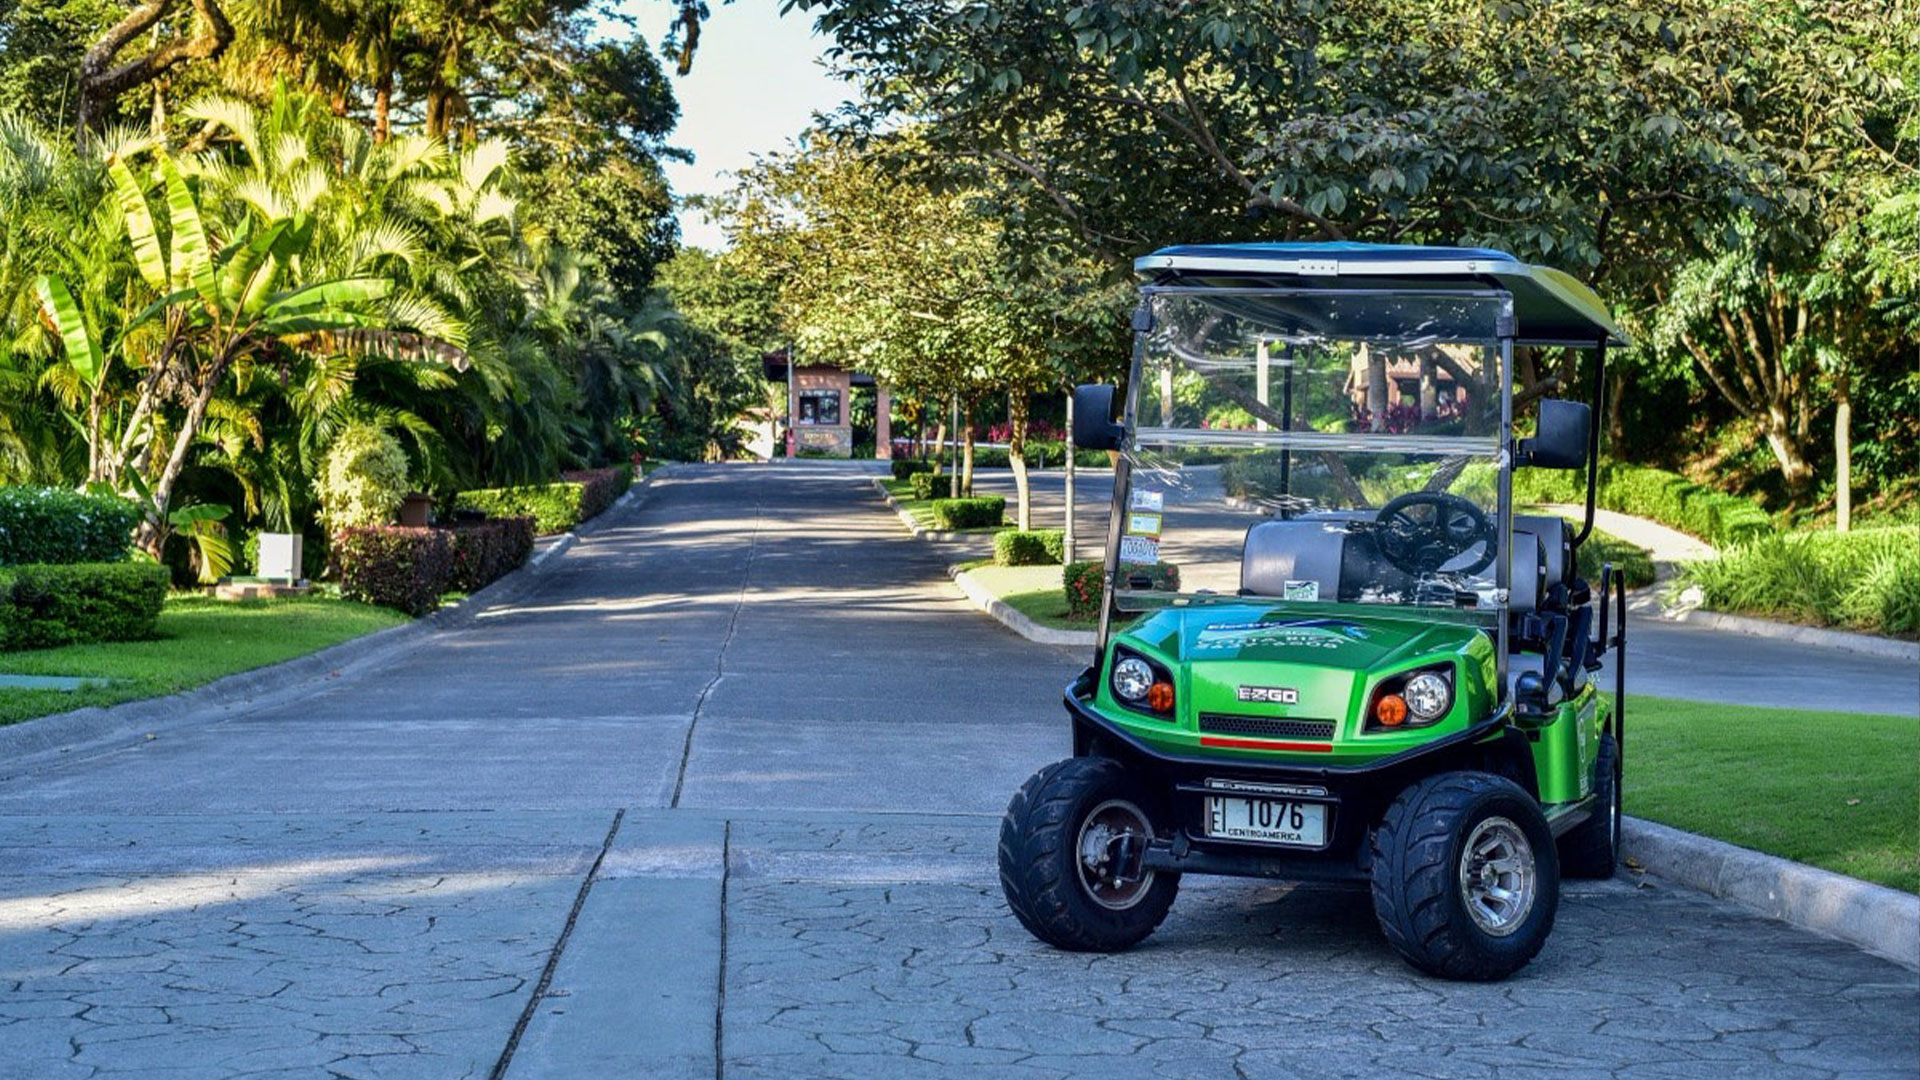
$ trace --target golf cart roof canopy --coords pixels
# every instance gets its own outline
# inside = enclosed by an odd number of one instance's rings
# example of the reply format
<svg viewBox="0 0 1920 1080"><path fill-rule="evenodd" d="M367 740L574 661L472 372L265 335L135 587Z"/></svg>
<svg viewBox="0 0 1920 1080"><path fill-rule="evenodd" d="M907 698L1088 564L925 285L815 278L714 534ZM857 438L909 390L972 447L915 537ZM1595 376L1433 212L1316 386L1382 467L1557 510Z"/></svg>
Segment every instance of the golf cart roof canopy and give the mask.
<svg viewBox="0 0 1920 1080"><path fill-rule="evenodd" d="M1603 340L1616 347L1628 343L1595 291L1561 270L1524 263L1507 253L1491 249L1355 243L1342 241L1182 245L1165 248L1136 260L1135 269L1149 288L1236 289L1304 289L1342 291L1484 294L1489 289L1503 290L1513 298L1516 344L1592 348Z"/></svg>

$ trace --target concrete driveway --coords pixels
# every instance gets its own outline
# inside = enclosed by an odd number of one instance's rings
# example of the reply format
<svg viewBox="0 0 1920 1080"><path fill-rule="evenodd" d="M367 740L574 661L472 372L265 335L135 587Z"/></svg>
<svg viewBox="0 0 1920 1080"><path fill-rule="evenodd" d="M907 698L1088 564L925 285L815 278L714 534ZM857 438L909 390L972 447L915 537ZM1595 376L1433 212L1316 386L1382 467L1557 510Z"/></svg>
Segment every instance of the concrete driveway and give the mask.
<svg viewBox="0 0 1920 1080"><path fill-rule="evenodd" d="M1 769L0 790L0 1080L84 1077L228 1078L999 1077L1912 1077L1920 1058L1920 979L1912 971L1677 889L1622 881L1568 886L1554 937L1535 965L1496 987L1439 983L1403 968L1379 937L1360 894L1192 878L1164 930L1132 954L1102 958L1042 948L1004 912L993 869L998 810L1027 773L1069 750L1057 695L1085 657L1026 643L970 610L946 581L938 553L904 535L857 468L805 464L684 469L657 481L647 500L552 564L530 595L295 703L177 729L142 745Z"/></svg>

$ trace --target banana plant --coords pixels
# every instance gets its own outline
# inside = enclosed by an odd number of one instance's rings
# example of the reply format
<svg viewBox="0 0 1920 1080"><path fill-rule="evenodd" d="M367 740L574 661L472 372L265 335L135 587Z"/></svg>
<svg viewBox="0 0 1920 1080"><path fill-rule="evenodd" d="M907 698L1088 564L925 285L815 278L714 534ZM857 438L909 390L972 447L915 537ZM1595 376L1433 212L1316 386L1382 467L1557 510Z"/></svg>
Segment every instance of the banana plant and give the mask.
<svg viewBox="0 0 1920 1080"><path fill-rule="evenodd" d="M230 508L224 505L203 503L184 506L168 513L169 524L193 544L197 556L198 578L201 584L215 584L230 572L232 565L232 548L222 523L231 513Z"/></svg>
<svg viewBox="0 0 1920 1080"><path fill-rule="evenodd" d="M395 296L393 282L377 275L303 282L302 259L314 240L314 224L303 211L269 221L247 212L209 229L199 197L171 152L135 142L108 152L107 169L138 274L157 299L131 319L119 337L123 343L151 324L159 331L138 336L157 343L129 366L141 371L131 409L111 447L97 428L90 436L97 477L126 492L144 488L147 517L135 539L155 557L175 524L168 513L169 500L217 396L232 392L229 375L239 363L282 352L312 356L375 355L465 369L464 327L437 311ZM84 323L63 280L49 275L42 280L41 301L77 372L97 381L109 355ZM168 226L163 237L148 193L157 185ZM150 168L135 165L152 148ZM159 415L183 403L179 415Z"/></svg>

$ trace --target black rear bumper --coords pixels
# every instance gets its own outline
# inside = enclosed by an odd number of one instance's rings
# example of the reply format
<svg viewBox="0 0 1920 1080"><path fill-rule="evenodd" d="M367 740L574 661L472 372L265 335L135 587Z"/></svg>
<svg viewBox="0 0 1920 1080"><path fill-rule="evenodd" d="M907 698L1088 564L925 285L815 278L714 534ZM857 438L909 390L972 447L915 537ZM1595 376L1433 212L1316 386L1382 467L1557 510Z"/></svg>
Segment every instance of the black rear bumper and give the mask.
<svg viewBox="0 0 1920 1080"><path fill-rule="evenodd" d="M1152 748L1089 707L1094 672L1088 668L1067 689L1063 699L1073 724L1076 755L1098 754L1122 760L1141 775L1155 795L1162 800L1163 833L1148 849L1145 864L1149 869L1307 880L1366 880L1369 870L1368 834L1394 798L1409 784L1434 773L1464 768L1481 769L1507 775L1537 797L1531 754L1524 736L1509 723L1506 709L1461 731L1415 749L1364 764L1347 766L1188 757ZM1209 781L1265 786L1288 798L1327 805L1328 844L1319 850L1208 838L1204 828Z"/></svg>

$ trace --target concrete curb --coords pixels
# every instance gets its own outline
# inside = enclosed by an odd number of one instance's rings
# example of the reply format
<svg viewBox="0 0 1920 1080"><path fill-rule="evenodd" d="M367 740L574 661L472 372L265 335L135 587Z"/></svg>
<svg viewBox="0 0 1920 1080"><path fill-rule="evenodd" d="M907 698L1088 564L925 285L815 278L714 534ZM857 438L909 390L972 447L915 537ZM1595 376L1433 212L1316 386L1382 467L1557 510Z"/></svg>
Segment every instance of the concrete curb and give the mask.
<svg viewBox="0 0 1920 1080"><path fill-rule="evenodd" d="M977 607L1023 638L1036 643L1049 645L1093 647L1097 636L1093 631L1065 630L1043 626L998 598L969 572L956 565L949 567L949 574L960 589Z"/></svg>
<svg viewBox="0 0 1920 1080"><path fill-rule="evenodd" d="M1735 903L1762 915L1835 938L1920 971L1920 897L1630 816L1622 823L1625 854L1654 875Z"/></svg>
<svg viewBox="0 0 1920 1080"><path fill-rule="evenodd" d="M874 477L873 482L875 489L907 529L916 537L927 541L950 543L984 542L990 547L994 533L984 532L963 532L928 529L918 524L911 514L901 506L896 498L885 488L882 477Z"/></svg>
<svg viewBox="0 0 1920 1080"><path fill-rule="evenodd" d="M1920 643L1868 634L1802 625L1755 617L1690 608L1668 608L1646 613L1665 621L1704 626L1714 629L1760 637L1787 640L1814 646L1844 650L1882 658L1920 664Z"/></svg>
<svg viewBox="0 0 1920 1080"><path fill-rule="evenodd" d="M548 565L574 546L578 535L570 531L530 559L528 563L459 602L405 624L381 630L296 658L229 675L188 691L106 707L90 707L31 719L0 728L0 758L8 776L46 766L64 756L119 744L138 745L162 732L270 707L315 691L315 684L378 667L425 643L429 635L467 625L484 610L509 605L531 591ZM639 481L602 515L580 526L583 530L637 504L649 481L671 469L668 465Z"/></svg>

